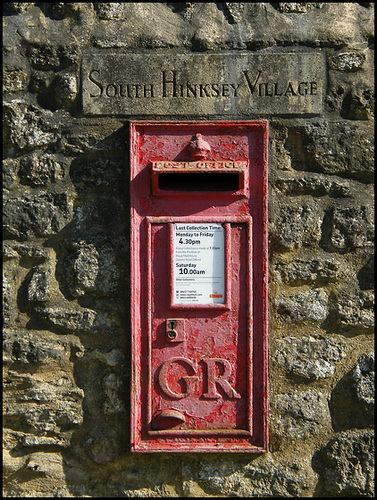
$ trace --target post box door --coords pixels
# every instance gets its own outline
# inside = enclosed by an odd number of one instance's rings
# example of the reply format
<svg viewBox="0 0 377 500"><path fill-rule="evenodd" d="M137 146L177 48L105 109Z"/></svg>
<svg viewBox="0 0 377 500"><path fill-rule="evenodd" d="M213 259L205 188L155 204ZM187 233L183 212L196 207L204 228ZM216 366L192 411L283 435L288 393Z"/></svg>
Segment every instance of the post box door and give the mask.
<svg viewBox="0 0 377 500"><path fill-rule="evenodd" d="M248 353L251 327L251 312L248 308L250 290L249 247L249 223L194 222L151 223L150 233L152 275L150 295L151 309L151 413L148 417L152 430L174 430L175 434L183 432L192 436L198 431L209 429L223 430L248 429L249 425L247 404L250 378ZM208 266L200 258L200 253L210 252ZM168 416L178 411L176 421ZM161 254L171 258L161 261Z"/></svg>
<svg viewBox="0 0 377 500"><path fill-rule="evenodd" d="M240 174L231 190L218 175L220 187L208 194L207 188L194 185L195 194L182 188L183 194L180 198L180 178L167 181L168 189L164 193L164 184L152 179L158 158L157 170L161 168L161 153L153 149L140 161L141 146L150 141L155 145L156 123L149 132L147 124L134 124L131 151L136 155L131 180L131 207L135 200L132 224L132 318L133 344L132 451L239 451L260 452L266 450L266 355L265 294L265 219L265 200L260 193L260 207L250 208L249 202L263 175L255 175L256 185L250 190L248 186L250 150L226 168L240 168ZM182 149L194 137L192 124L188 125L187 138L179 127L175 138L173 125L164 126L160 146L170 161L169 148L174 138ZM245 130L241 135L249 140L250 130L257 131L253 140L260 140L259 165L265 165L265 126ZM210 167L213 171L225 164L215 160ZM133 181L136 189L138 181L141 189L138 193L132 190ZM255 272L261 281L256 290ZM226 148L217 155L227 156ZM255 232L255 222L262 230ZM166 167L170 174L171 162ZM139 180L144 175L144 183Z"/></svg>

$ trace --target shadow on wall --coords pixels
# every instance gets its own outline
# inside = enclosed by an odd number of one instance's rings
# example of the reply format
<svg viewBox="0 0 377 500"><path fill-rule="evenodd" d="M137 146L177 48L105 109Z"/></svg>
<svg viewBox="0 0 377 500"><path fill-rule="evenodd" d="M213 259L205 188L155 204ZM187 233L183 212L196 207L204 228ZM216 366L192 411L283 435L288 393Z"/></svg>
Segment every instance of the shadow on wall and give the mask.
<svg viewBox="0 0 377 500"><path fill-rule="evenodd" d="M342 377L332 392L329 404L333 429L338 433L326 445L315 453L312 460L313 470L319 474L319 479L315 492L315 496L374 496L374 375L375 367L374 352L360 356L354 367Z"/></svg>
<svg viewBox="0 0 377 500"><path fill-rule="evenodd" d="M332 426L336 432L351 429L373 428L374 424L374 353L366 354L359 358L358 362L353 369L346 373L340 380L332 391L331 398L329 402L329 406L332 418Z"/></svg>
<svg viewBox="0 0 377 500"><path fill-rule="evenodd" d="M70 446L63 453L66 484L73 495L108 495L111 490L108 486L108 470L127 453L128 446L129 412L130 351L129 324L129 176L128 127L124 126L89 146L84 152L73 159L70 168L70 177L77 195L74 204L72 222L64 228L54 246L57 255L56 278L65 303L76 304L72 321L68 309L66 318L52 308L43 316L50 328L69 330L79 337L84 349L83 355L74 362L74 374L76 383L84 392L82 425L73 432Z"/></svg>

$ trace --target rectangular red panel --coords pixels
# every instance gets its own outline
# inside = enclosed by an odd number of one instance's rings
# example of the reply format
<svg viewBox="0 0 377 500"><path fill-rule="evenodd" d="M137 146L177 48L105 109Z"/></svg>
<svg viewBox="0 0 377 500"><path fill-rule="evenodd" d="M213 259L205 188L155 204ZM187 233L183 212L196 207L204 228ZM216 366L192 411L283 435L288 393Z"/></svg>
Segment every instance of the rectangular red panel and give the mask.
<svg viewBox="0 0 377 500"><path fill-rule="evenodd" d="M262 121L249 122L132 122L131 127L131 302L132 342L131 450L138 452L216 452L267 452L267 123Z"/></svg>

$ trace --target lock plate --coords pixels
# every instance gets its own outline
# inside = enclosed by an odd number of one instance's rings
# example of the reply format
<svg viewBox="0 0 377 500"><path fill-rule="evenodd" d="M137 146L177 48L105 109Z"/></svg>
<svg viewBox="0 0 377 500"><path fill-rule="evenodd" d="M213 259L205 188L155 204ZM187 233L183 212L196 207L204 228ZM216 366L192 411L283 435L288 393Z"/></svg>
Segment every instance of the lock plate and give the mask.
<svg viewBox="0 0 377 500"><path fill-rule="evenodd" d="M182 342L185 340L184 327L184 319L166 319L166 341L170 343Z"/></svg>

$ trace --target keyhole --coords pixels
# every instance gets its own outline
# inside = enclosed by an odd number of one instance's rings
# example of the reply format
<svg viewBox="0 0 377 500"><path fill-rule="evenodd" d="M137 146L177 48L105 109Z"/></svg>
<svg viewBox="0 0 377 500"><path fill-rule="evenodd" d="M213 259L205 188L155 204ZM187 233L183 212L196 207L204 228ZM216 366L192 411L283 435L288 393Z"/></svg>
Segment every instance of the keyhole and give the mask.
<svg viewBox="0 0 377 500"><path fill-rule="evenodd" d="M184 342L184 321L181 319L172 319L168 318L166 321L166 331L165 336L166 334L165 340L173 344L177 342Z"/></svg>

